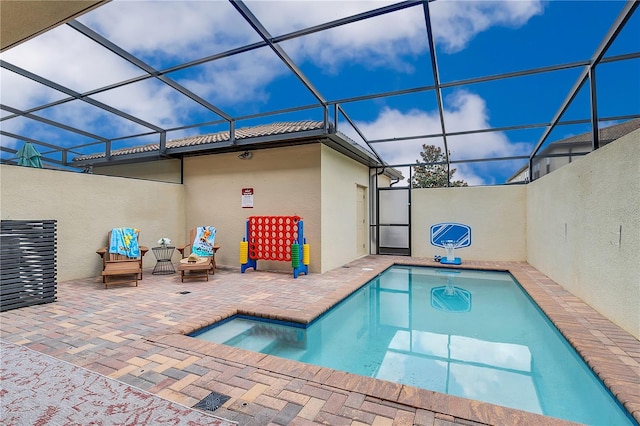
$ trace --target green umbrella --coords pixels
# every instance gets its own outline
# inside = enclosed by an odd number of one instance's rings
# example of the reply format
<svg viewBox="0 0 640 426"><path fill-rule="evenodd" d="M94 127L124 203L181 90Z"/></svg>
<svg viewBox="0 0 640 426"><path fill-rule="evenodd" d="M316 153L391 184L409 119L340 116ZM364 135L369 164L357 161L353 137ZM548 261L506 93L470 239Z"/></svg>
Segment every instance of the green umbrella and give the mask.
<svg viewBox="0 0 640 426"><path fill-rule="evenodd" d="M17 153L18 159L19 157L18 165L37 168L42 168L41 155L33 145L29 142L25 142L23 146Z"/></svg>

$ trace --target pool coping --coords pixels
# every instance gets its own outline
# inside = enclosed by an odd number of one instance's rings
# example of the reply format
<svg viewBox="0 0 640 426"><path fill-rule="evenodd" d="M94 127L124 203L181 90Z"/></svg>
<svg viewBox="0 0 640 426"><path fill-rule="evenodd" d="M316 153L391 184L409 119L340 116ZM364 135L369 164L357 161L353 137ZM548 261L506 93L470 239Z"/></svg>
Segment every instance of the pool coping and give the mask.
<svg viewBox="0 0 640 426"><path fill-rule="evenodd" d="M292 322L309 323L392 265L442 267L440 268L506 271L512 275L636 421L640 423L640 389L640 373L637 368L637 362L629 355L640 353L639 341L531 266L524 262L494 262L466 261L461 265L443 265L430 259L390 257L387 261L373 268L364 268L361 276L346 281L341 287L314 304L307 306L304 311L284 309L266 306L237 306L190 318L157 334L145 337L150 342L170 346L179 350L211 357L222 362L244 365L288 377L359 393L390 403L428 410L458 419L487 424L538 424L557 425L574 424L568 421L496 405L316 366L188 337L190 333L238 314Z"/></svg>

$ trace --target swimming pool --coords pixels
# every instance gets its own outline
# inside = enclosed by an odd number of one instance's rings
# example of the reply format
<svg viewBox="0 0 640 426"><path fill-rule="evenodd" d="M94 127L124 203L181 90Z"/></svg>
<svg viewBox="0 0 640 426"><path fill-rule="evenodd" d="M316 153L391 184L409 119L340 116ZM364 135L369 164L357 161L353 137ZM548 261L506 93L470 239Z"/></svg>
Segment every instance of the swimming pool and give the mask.
<svg viewBox="0 0 640 426"><path fill-rule="evenodd" d="M574 421L590 424L634 424L627 414L508 273L467 271L421 267L394 266L360 289L307 327L238 317L192 334L198 338L331 368Z"/></svg>

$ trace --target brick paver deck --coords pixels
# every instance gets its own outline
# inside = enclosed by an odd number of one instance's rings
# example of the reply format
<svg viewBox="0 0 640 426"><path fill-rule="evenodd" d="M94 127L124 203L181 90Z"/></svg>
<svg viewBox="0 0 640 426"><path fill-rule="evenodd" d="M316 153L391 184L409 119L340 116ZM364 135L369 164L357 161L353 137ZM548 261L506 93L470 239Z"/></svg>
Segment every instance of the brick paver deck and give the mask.
<svg viewBox="0 0 640 426"><path fill-rule="evenodd" d="M179 274L156 276L146 273L137 287L123 285L104 288L101 277L58 283L58 302L0 313L0 335L3 339L39 351L137 387L183 405L192 406L213 391L232 397L214 414L244 425L381 425L568 424L563 421L521 411L309 365L190 338L185 334L236 313L245 313L293 321L309 321L394 263L433 266L440 265L429 259L382 256L368 256L324 274L301 275L295 280L291 274L248 270L242 275L237 268L219 268L209 281L192 281L181 283ZM466 261L462 268L509 270L633 416L640 422L640 342L526 263Z"/></svg>

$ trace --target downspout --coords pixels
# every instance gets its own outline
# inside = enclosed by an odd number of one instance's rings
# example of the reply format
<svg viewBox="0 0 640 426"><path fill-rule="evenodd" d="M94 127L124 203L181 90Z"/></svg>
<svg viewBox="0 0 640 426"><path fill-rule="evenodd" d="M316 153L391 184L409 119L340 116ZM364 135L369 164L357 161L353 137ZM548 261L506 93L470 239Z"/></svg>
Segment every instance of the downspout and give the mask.
<svg viewBox="0 0 640 426"><path fill-rule="evenodd" d="M389 186L391 187L400 181L400 180L401 179L397 178L391 182ZM381 171L378 173L377 174L378 176L382 175L385 171L386 170L386 166L383 166Z"/></svg>

